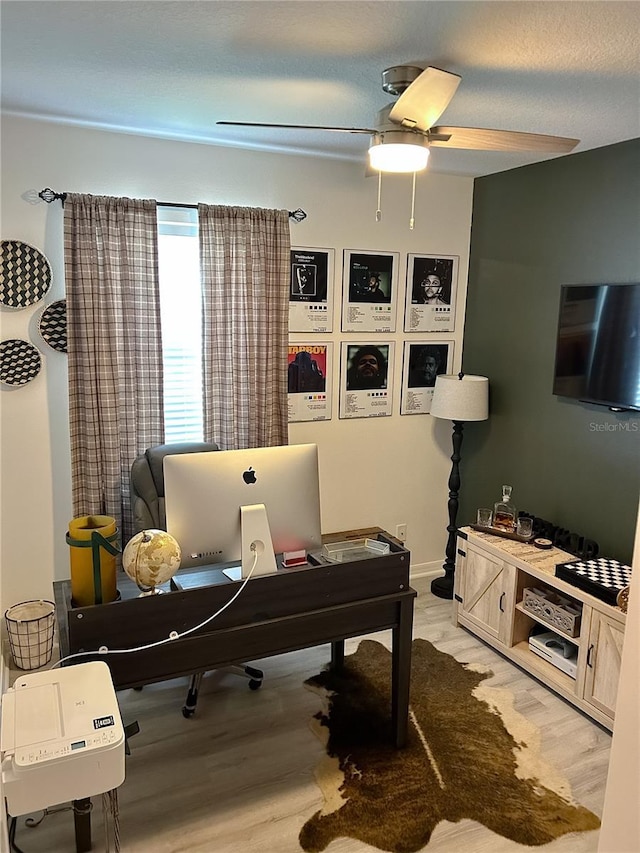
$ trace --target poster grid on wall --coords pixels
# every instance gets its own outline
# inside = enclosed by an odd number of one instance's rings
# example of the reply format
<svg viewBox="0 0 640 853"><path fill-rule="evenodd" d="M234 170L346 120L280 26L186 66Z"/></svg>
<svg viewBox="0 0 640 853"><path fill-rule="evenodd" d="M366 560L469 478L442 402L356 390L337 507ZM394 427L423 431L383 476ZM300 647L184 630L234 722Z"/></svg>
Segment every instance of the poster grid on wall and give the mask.
<svg viewBox="0 0 640 853"><path fill-rule="evenodd" d="M437 375L452 372L454 341L404 341L400 415L429 414Z"/></svg>
<svg viewBox="0 0 640 853"><path fill-rule="evenodd" d="M315 333L333 332L333 303L334 259L335 253L333 249L310 248L295 248L290 249L289 326L290 332Z"/></svg>
<svg viewBox="0 0 640 853"><path fill-rule="evenodd" d="M361 333L365 332L388 333L395 333L398 295L398 277L399 253L394 252L388 253L348 250L344 250L341 331Z"/></svg>
<svg viewBox="0 0 640 853"><path fill-rule="evenodd" d="M407 259L407 275L405 299L404 332L455 332L455 321L459 257L443 255L424 255L408 254Z"/></svg>
<svg viewBox="0 0 640 853"><path fill-rule="evenodd" d="M339 417L345 419L380 417L392 415L393 387L394 341L376 342L367 341L361 342L341 341L340 389L339 398Z"/></svg>
<svg viewBox="0 0 640 853"><path fill-rule="evenodd" d="M331 342L290 343L288 350L288 423L312 421L330 420L332 416L332 379L333 375Z"/></svg>

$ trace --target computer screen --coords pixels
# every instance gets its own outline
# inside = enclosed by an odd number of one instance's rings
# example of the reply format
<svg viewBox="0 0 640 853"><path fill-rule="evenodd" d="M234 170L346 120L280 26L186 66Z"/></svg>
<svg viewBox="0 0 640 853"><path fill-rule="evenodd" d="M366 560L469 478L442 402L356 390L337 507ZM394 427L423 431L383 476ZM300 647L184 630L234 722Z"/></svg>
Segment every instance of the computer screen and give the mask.
<svg viewBox="0 0 640 853"><path fill-rule="evenodd" d="M321 530L317 447L314 443L249 449L167 455L164 460L165 506L167 529L181 545L183 567L239 562L241 558L241 507L264 503L275 553L303 550L309 551L321 548Z"/></svg>

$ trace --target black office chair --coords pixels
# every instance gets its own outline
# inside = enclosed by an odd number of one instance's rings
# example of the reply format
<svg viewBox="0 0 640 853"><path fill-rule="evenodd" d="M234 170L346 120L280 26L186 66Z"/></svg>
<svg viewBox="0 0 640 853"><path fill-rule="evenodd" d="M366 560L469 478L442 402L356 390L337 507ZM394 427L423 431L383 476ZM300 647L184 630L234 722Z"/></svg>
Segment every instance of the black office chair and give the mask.
<svg viewBox="0 0 640 853"><path fill-rule="evenodd" d="M130 479L131 501L135 533L147 529L166 529L165 501L163 463L165 456L173 454L214 451L220 450L215 443L195 442L158 445L150 448L135 460L132 466ZM248 665L241 664L225 667L223 670L249 679L249 689L258 690L262 684L263 672ZM195 711L199 691L204 673L200 672L192 675L187 698L182 710L184 717L191 717Z"/></svg>

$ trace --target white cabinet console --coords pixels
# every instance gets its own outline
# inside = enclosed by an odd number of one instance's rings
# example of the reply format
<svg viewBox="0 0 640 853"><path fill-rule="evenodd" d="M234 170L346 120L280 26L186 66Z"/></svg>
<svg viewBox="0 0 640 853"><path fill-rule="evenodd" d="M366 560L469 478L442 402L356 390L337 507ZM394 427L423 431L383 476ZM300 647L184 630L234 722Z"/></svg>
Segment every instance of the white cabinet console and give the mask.
<svg viewBox="0 0 640 853"><path fill-rule="evenodd" d="M626 615L618 608L610 605L555 576L555 565L576 560L574 556L557 548L542 550L529 544L463 528L458 532L454 594L454 624L463 626L610 730L613 726ZM532 635L539 635L534 647L543 651L534 652L529 640ZM546 645L542 641L547 632L554 632Z"/></svg>

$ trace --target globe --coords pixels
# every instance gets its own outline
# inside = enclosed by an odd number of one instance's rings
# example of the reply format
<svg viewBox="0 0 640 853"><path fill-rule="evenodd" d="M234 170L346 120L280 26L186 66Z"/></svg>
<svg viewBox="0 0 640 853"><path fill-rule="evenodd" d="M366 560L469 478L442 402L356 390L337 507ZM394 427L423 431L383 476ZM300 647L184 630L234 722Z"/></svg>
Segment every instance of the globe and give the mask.
<svg viewBox="0 0 640 853"><path fill-rule="evenodd" d="M168 581L179 569L181 561L181 549L175 538L165 531L157 529L146 529L133 536L127 544L124 550L122 559L123 567L128 576L134 581L144 594L152 594L156 592L156 587Z"/></svg>

